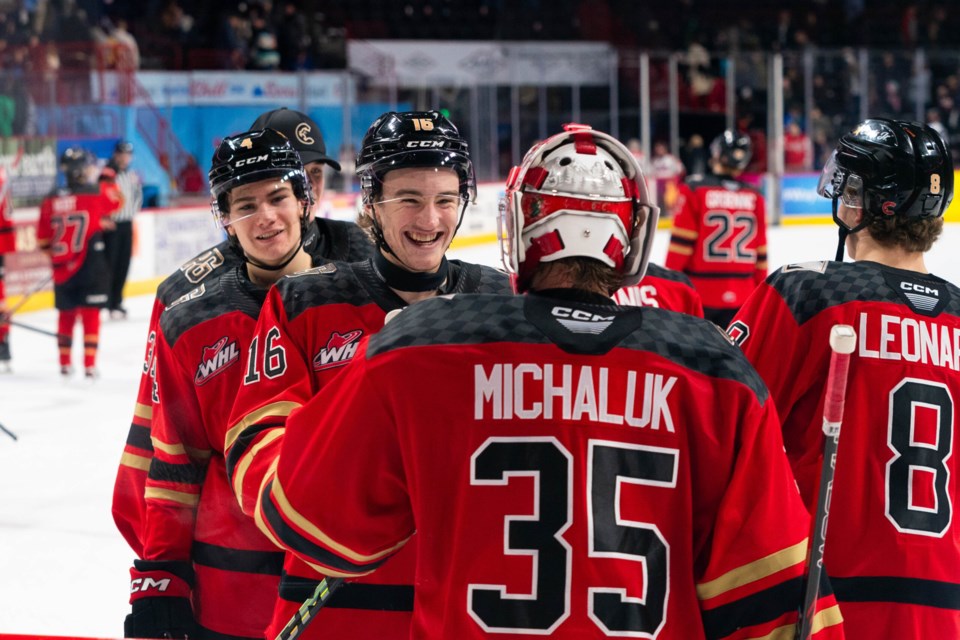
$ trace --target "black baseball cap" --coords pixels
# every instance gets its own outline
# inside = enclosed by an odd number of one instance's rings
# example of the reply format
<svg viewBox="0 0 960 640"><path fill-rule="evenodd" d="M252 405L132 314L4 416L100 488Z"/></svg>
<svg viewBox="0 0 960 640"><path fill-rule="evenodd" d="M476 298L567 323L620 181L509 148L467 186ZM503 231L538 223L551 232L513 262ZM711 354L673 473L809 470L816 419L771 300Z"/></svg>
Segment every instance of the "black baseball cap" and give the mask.
<svg viewBox="0 0 960 640"><path fill-rule="evenodd" d="M116 144L114 148L114 153L133 153L133 144L126 140L120 139Z"/></svg>
<svg viewBox="0 0 960 640"><path fill-rule="evenodd" d="M326 154L326 148L320 129L314 121L304 113L283 107L261 114L250 127L250 131L270 128L278 131L289 139L292 145L298 152L304 165L314 162L322 162L328 164L338 171L342 170L340 164Z"/></svg>

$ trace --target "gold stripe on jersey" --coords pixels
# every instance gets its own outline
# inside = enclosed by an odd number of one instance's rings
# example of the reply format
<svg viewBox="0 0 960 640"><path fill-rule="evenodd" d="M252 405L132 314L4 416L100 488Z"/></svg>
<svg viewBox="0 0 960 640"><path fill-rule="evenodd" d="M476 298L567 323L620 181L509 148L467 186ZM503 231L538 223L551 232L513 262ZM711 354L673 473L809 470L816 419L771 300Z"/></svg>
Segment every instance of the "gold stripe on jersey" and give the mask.
<svg viewBox="0 0 960 640"><path fill-rule="evenodd" d="M141 456L125 452L122 455L120 462L121 466L125 466L137 469L143 471L148 471L151 463L151 458L149 457Z"/></svg>
<svg viewBox="0 0 960 640"><path fill-rule="evenodd" d="M670 243L667 251L680 255L689 256L693 254L693 248L687 246L681 245L674 243Z"/></svg>
<svg viewBox="0 0 960 640"><path fill-rule="evenodd" d="M842 623L842 617L838 604L821 611L815 614L813 622L811 626L811 636L814 636L825 628ZM778 627L768 634L763 636L750 638L750 640L794 640L797 633L797 624L790 624Z"/></svg>
<svg viewBox="0 0 960 640"><path fill-rule="evenodd" d="M803 563L806 555L808 541L805 537L801 542L789 547L732 570L708 582L698 584L696 588L698 596L701 601L707 600L742 586L762 579L792 566Z"/></svg>
<svg viewBox="0 0 960 640"><path fill-rule="evenodd" d="M136 403L135 408L134 415L135 417L147 420L152 420L152 405L148 405L141 403Z"/></svg>
<svg viewBox="0 0 960 640"><path fill-rule="evenodd" d="M154 448L155 449L172 456L187 456L186 448L181 444L168 444L159 440L155 436L151 436L151 441Z"/></svg>
<svg viewBox="0 0 960 640"><path fill-rule="evenodd" d="M696 230L679 227L674 226L670 235L690 240L696 240L699 234Z"/></svg>
<svg viewBox="0 0 960 640"><path fill-rule="evenodd" d="M153 487L146 487L144 493L145 499L164 500L169 501L191 507L198 506L200 495Z"/></svg>
<svg viewBox="0 0 960 640"><path fill-rule="evenodd" d="M262 504L262 492L255 501L254 514L254 520L259 529L277 546L283 548L284 546L279 539L275 536L263 517ZM268 484L270 480L274 479L279 458L275 458L270 465L264 477L265 479L264 484ZM238 500L242 500L241 494L238 490L236 493Z"/></svg>
<svg viewBox="0 0 960 640"><path fill-rule="evenodd" d="M834 605L815 614L811 629L811 635L814 635L825 628L837 625L842 624L843 620L839 605Z"/></svg>
<svg viewBox="0 0 960 640"><path fill-rule="evenodd" d="M361 554L336 541L296 511L287 499L278 478L274 478L271 493L276 507L283 517L311 537L320 543L319 545L334 552L355 563L366 564L382 559L394 553L404 545L414 535L409 536L398 543L388 548L372 554Z"/></svg>
<svg viewBox="0 0 960 640"><path fill-rule="evenodd" d="M225 450L230 449L243 430L261 421L264 417L269 416L286 417L295 409L301 407L300 403L288 401L283 401L266 405L257 409L243 417L239 422L228 430L225 437Z"/></svg>
<svg viewBox="0 0 960 640"><path fill-rule="evenodd" d="M211 457L212 451L208 449L200 449L186 446L180 443L172 444L165 443L161 441L155 436L151 436L151 441L155 450L158 450L171 456L187 456L193 459L206 460Z"/></svg>
<svg viewBox="0 0 960 640"><path fill-rule="evenodd" d="M284 435L286 429L282 427L275 427L268 432L257 444L248 451L244 453L240 461L236 466L233 476L233 486L234 492L240 506L244 511L249 513L249 510L245 508L244 501L243 487L246 474L257 454L265 447ZM274 458L264 479L271 477L271 473L275 470L278 458ZM255 499L255 503L259 502L259 494ZM253 509L256 511L257 505L255 504Z"/></svg>

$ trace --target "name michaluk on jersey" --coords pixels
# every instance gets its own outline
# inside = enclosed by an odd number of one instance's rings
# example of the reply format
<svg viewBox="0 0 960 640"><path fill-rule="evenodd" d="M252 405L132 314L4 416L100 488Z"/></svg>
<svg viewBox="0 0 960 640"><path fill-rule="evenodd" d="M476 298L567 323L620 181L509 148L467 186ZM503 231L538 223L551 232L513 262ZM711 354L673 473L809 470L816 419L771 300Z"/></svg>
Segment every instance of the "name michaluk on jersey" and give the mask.
<svg viewBox="0 0 960 640"><path fill-rule="evenodd" d="M497 363L488 368L479 364L474 366L475 396L475 419L513 420L553 419L596 422L659 430L661 426L671 433L676 431L667 399L678 379L674 376L633 371L611 371L605 367L524 363ZM642 388L637 382L642 379Z"/></svg>
<svg viewBox="0 0 960 640"><path fill-rule="evenodd" d="M858 345L858 356L865 358L888 360L901 360L945 367L956 371L960 370L960 327L947 326L922 319L877 313L861 312L859 318Z"/></svg>

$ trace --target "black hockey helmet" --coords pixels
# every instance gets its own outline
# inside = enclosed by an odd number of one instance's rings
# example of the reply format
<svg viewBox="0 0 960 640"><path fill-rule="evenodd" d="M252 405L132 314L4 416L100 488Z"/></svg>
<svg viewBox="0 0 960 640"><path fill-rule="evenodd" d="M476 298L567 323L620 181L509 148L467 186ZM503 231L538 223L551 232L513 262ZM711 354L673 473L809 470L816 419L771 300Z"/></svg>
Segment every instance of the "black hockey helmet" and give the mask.
<svg viewBox="0 0 960 640"><path fill-rule="evenodd" d="M852 131L842 136L820 175L818 194L834 201L833 216L836 223L845 228L837 213L837 201L842 200L848 207L861 207L864 213L862 223L848 231L858 231L877 216L897 216L903 218L941 217L953 197L953 165L950 152L942 138L933 128L920 123L877 118L864 120Z"/></svg>
<svg viewBox="0 0 960 640"><path fill-rule="evenodd" d="M211 192L214 198L212 205L215 218L222 224L224 216L229 210L228 196L231 190L239 186L273 178L283 181L289 181L297 198L309 205L312 201L312 192L300 157L287 138L282 134L272 129L256 130L223 139L213 155L211 168L208 175Z"/></svg>
<svg viewBox="0 0 960 640"><path fill-rule="evenodd" d="M94 155L86 149L79 147L67 147L60 156L60 169L64 173L68 187L74 187L84 185L87 181L85 175L87 168L95 163L96 159Z"/></svg>
<svg viewBox="0 0 960 640"><path fill-rule="evenodd" d="M457 173L460 183L460 195L464 202L474 202L476 198L476 183L473 165L468 150L468 144L450 120L436 110L415 112L388 112L380 116L370 127L363 138L360 151L356 160L356 173L360 178L364 201L369 204L379 193L384 174L396 169L422 167L452 168Z"/></svg>
<svg viewBox="0 0 960 640"><path fill-rule="evenodd" d="M710 148L711 156L723 166L736 171L743 171L748 165L752 156L752 144L748 135L743 132L728 129L714 139L711 143Z"/></svg>

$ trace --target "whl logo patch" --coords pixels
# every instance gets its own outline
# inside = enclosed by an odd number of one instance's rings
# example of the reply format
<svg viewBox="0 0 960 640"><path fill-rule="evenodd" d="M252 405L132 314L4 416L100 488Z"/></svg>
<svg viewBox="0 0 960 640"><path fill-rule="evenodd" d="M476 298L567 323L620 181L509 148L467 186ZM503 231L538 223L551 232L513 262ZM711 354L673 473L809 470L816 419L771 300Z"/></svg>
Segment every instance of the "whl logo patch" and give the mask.
<svg viewBox="0 0 960 640"><path fill-rule="evenodd" d="M223 337L211 346L204 347L201 361L195 376L195 384L199 386L204 384L235 362L239 360L240 354L237 341L229 342L229 337Z"/></svg>
<svg viewBox="0 0 960 640"><path fill-rule="evenodd" d="M320 371L344 365L352 359L359 345L359 340L363 334L363 330L353 330L342 334L335 331L329 337L326 346L319 351L313 360L313 371Z"/></svg>

